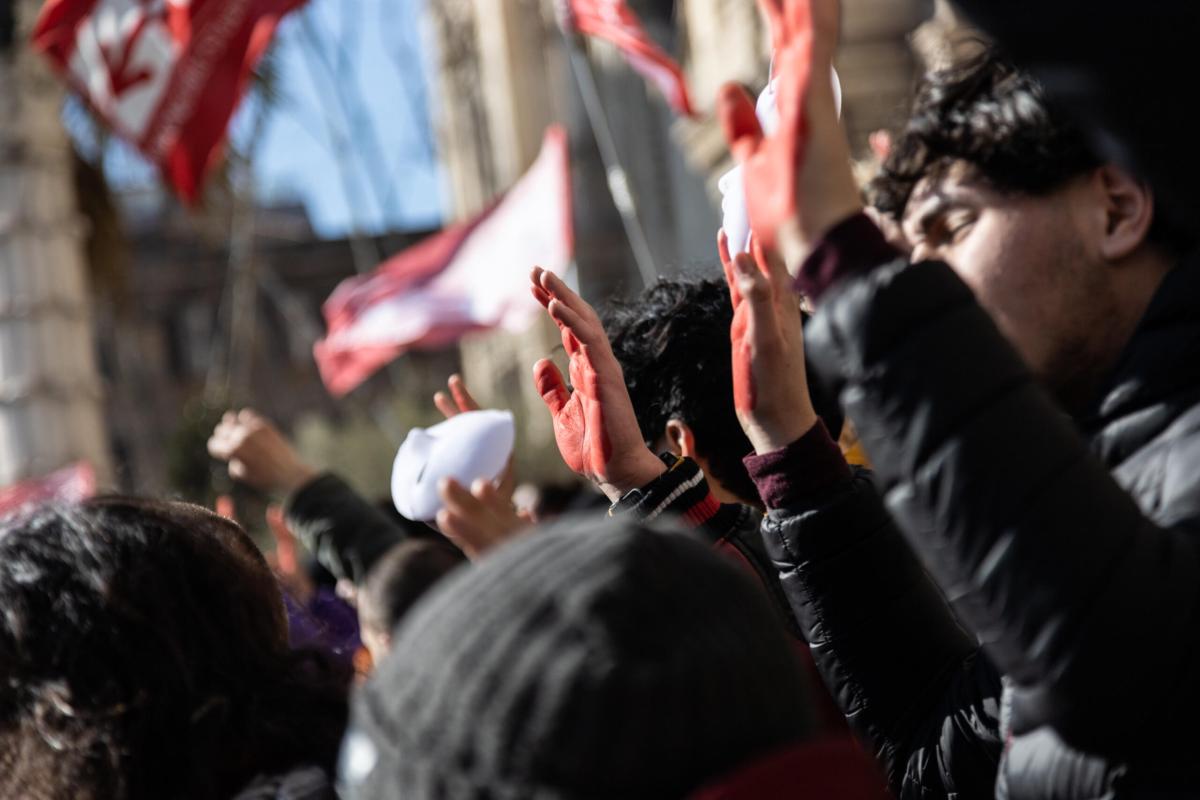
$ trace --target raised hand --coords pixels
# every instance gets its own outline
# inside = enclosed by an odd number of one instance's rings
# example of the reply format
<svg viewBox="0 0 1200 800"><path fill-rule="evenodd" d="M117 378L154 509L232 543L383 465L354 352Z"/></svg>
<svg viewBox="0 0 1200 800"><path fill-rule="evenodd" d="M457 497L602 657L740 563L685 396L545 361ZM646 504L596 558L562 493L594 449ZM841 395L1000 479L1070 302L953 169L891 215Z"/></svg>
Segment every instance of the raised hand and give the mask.
<svg viewBox="0 0 1200 800"><path fill-rule="evenodd" d="M460 375L454 374L448 379L447 386L450 394L440 391L434 394L434 404L447 420L462 413L480 410L480 406L470 393Z"/></svg>
<svg viewBox="0 0 1200 800"><path fill-rule="evenodd" d="M731 329L733 386L736 413L745 433L760 455L781 449L807 433L817 421L807 386L803 347L802 318L797 298L790 288L791 280L783 261L755 239L752 244L753 256L741 253L731 259L725 232L718 234L718 248L735 311Z"/></svg>
<svg viewBox="0 0 1200 800"><path fill-rule="evenodd" d="M448 419L467 412L478 411L481 407L468 390L464 381L459 374L450 375L447 384L448 392L438 391L433 397L436 408ZM516 480L513 460L511 456L496 484L497 489L504 498L511 500L516 487Z"/></svg>
<svg viewBox="0 0 1200 800"><path fill-rule="evenodd" d="M540 360L533 369L537 390L551 412L556 441L564 461L572 470L595 483L614 502L628 491L645 486L665 470L663 463L645 446L619 364L612 352L607 336L595 311L554 274L536 268L531 275L533 295L546 309L560 330L563 344L569 359L569 374L574 391L568 390L559 371L550 359Z"/></svg>
<svg viewBox="0 0 1200 800"><path fill-rule="evenodd" d="M724 86L717 107L733 155L745 168L745 189L748 213L754 234L771 250L780 250L790 263L798 264L827 230L861 209L860 197L851 171L849 146L838 120L831 79L832 59L837 40L839 7L837 0L759 0L771 27L777 83L778 129L769 137L765 136L756 114L753 101L737 83Z"/></svg>
<svg viewBox="0 0 1200 800"><path fill-rule="evenodd" d="M208 442L208 452L215 458L228 462L230 476L261 490L289 492L296 490L317 475L316 471L303 461L288 439L268 420L249 408L236 412L226 412Z"/></svg>
<svg viewBox="0 0 1200 800"><path fill-rule="evenodd" d="M512 505L510 497L505 495L491 482L480 480L475 482L469 490L452 479L444 479L437 487L445 507L438 512L436 519L438 529L461 549L470 559L475 560L488 550L530 530L532 523L529 516L520 512Z"/></svg>

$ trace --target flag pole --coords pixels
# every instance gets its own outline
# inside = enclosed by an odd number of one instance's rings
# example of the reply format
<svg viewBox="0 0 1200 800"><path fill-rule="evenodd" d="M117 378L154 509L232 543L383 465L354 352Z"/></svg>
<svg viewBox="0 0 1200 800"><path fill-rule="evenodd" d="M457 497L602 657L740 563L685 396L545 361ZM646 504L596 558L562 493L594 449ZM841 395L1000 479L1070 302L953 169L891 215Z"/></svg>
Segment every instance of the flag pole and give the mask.
<svg viewBox="0 0 1200 800"><path fill-rule="evenodd" d="M593 66L587 55L581 36L563 26L570 62L601 157L611 197L619 214L644 287L649 287L657 280L658 274L647 238L639 216L636 201L613 136L608 116L601 101Z"/></svg>

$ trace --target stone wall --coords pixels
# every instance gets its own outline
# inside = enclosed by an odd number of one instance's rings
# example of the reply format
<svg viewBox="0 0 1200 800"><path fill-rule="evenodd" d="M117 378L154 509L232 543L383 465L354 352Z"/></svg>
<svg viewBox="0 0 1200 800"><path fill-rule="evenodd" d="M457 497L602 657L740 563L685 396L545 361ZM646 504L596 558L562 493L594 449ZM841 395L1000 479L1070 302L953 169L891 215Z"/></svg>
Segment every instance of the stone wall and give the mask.
<svg viewBox="0 0 1200 800"><path fill-rule="evenodd" d="M102 410L102 388L97 375L82 242L85 231L74 197L72 152L59 117L63 91L41 59L25 45L41 3L37 0L15 0L16 28L10 51L0 47L0 486L46 473L78 460L90 461L103 484L110 476L110 460Z"/></svg>

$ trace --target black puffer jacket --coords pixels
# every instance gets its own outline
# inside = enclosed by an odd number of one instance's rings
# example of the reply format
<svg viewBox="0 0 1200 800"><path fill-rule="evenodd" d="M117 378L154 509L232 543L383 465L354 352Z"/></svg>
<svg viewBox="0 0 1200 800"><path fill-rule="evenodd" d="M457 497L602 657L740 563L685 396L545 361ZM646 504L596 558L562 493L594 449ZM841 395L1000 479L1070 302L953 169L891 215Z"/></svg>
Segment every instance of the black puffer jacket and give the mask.
<svg viewBox="0 0 1200 800"><path fill-rule="evenodd" d="M874 744L900 796L984 798L994 795L1019 800L1200 796L1199 719L1200 708L1200 402L1200 263L1192 259L1168 276L1089 419L1074 425L1042 391L964 284L946 265L896 263L844 280L825 295L808 337L811 369L836 387L878 470L876 486L862 473L836 493L771 511L764 536L824 676L854 726ZM929 574L952 602L959 624Z"/></svg>

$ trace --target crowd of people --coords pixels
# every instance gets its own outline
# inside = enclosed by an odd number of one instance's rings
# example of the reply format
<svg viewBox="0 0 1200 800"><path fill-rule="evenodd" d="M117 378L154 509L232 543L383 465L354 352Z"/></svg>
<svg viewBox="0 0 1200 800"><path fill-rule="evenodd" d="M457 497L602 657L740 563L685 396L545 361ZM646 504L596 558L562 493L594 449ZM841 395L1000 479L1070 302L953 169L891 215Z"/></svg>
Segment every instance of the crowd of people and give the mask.
<svg viewBox="0 0 1200 800"><path fill-rule="evenodd" d="M837 0L763 0L773 34L778 121L765 136L751 99L736 85L723 92L718 108L743 175L753 238L744 252L720 232L713 247L725 279L664 280L600 313L556 275L533 268L529 289L561 332L569 381L549 357L532 366L564 463L597 492L565 503L517 508L511 467L495 481L441 482L436 518L407 521L304 459L271 421L246 408L226 413L207 445L234 478L283 501L270 515L277 546L268 559L234 521L192 505L119 496L32 509L0 523L0 797L117 798L419 800L423 798L976 799L1075 800L1200 797L1200 764L1190 751L1200 692L1195 621L1200 588L1200 269L1196 228L1141 175L1100 148L1086 117L1070 116L996 46L924 77L873 178L860 186L827 80L839 29ZM447 418L480 409L457 375L433 401ZM838 444L851 426L870 463Z"/></svg>

